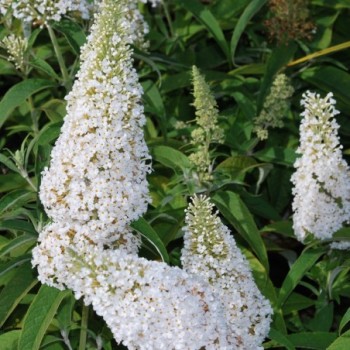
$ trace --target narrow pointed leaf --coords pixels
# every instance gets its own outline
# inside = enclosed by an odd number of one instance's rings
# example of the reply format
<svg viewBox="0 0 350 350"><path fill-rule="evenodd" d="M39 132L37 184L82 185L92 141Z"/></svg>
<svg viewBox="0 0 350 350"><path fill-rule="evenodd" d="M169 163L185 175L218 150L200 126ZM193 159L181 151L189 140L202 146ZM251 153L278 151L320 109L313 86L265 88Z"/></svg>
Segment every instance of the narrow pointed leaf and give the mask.
<svg viewBox="0 0 350 350"><path fill-rule="evenodd" d="M264 243L251 214L245 205L237 194L232 192L219 192L211 198L220 211L238 232L248 243L267 271L269 270L267 254Z"/></svg>
<svg viewBox="0 0 350 350"><path fill-rule="evenodd" d="M0 103L0 128L6 121L15 108L19 106L27 100L31 96L37 92L47 88L54 87L56 84L51 81L40 79L29 79L22 81L10 88L6 93L2 99Z"/></svg>
<svg viewBox="0 0 350 350"><path fill-rule="evenodd" d="M0 328L2 326L11 313L16 307L22 299L33 286L38 282L35 276L32 267L29 261L18 268L15 275L13 277L6 285L3 289L0 294Z"/></svg>
<svg viewBox="0 0 350 350"><path fill-rule="evenodd" d="M305 250L295 262L292 266L289 272L285 278L282 285L280 289L278 300L278 306L280 307L284 304L288 297L297 285L307 272L325 252L325 248L320 248L316 249L309 249Z"/></svg>
<svg viewBox="0 0 350 350"><path fill-rule="evenodd" d="M163 261L168 263L169 261L169 257L166 249L162 241L155 230L151 227L145 219L141 217L141 218L131 224L131 227L137 231L149 241L157 250L159 254Z"/></svg>
<svg viewBox="0 0 350 350"><path fill-rule="evenodd" d="M236 25L231 39L231 52L232 62L234 63L235 54L236 50L239 40L251 18L258 12L267 1L268 0L254 0L249 3L249 4L245 9L243 12Z"/></svg>
<svg viewBox="0 0 350 350"><path fill-rule="evenodd" d="M49 287L45 285L42 285L38 293L29 308L25 317L21 334L18 345L18 349L25 350L38 350L46 331L48 328L59 306L63 299L70 292L66 291L61 291L55 288Z"/></svg>
<svg viewBox="0 0 350 350"><path fill-rule="evenodd" d="M225 37L221 28L219 24L216 19L210 11L209 9L202 5L199 1L195 0L178 0L177 2L182 6L192 13L197 19L200 22L204 25L213 36L224 53L227 58L230 59L229 49Z"/></svg>

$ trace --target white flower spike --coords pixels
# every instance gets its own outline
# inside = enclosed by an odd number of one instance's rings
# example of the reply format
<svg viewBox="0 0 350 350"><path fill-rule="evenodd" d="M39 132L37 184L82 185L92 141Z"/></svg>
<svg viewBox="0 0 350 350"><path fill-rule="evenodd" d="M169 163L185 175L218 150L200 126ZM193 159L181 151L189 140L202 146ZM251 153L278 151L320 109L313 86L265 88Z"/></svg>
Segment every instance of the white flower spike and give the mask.
<svg viewBox="0 0 350 350"><path fill-rule="evenodd" d="M301 155L294 164L296 170L291 179L294 185L293 192L294 196L293 205L293 225L296 236L302 242L310 234L321 240L330 239L335 232L342 227L344 223L349 221L350 217L350 171L349 167L342 157L342 147L337 133L339 126L334 118L339 112L334 108L335 102L330 92L324 99L317 94L307 91L303 96L301 103L305 110L302 114L303 118L300 127L300 144L296 152Z"/></svg>

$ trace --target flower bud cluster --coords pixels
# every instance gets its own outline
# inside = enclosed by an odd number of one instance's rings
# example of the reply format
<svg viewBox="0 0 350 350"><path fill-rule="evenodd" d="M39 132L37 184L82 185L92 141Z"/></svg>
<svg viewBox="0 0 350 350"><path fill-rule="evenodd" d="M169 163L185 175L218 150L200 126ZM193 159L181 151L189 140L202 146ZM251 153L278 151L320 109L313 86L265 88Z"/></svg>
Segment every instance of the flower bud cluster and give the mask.
<svg viewBox="0 0 350 350"><path fill-rule="evenodd" d="M255 118L254 123L254 131L257 135L260 140L264 140L268 138L268 128L282 128L284 125L283 118L287 111L289 104L289 100L293 94L294 90L290 83L288 77L284 74L278 74L274 81L272 85L271 90L264 103L263 108L260 114Z"/></svg>
<svg viewBox="0 0 350 350"><path fill-rule="evenodd" d="M213 210L214 206L206 196L193 197L193 199L187 210L186 217L186 226L184 230L184 248L182 252L182 264L185 271L194 276L200 276L211 285L223 307L229 334L228 340L231 345L230 349L262 349L261 344L269 332L272 310L268 300L263 297L255 283L248 262L245 258L236 244L228 229Z"/></svg>
<svg viewBox="0 0 350 350"><path fill-rule="evenodd" d="M324 99L317 94L308 91L304 94L301 103L305 110L302 114L303 118L300 127L300 143L296 153L301 155L294 164L296 170L291 179L294 185L293 192L294 196L293 205L293 225L296 236L300 241L304 241L305 237L310 234L322 240L331 238L334 232L341 228L344 223L349 221L350 215L350 168L342 157L342 147L337 133L339 126L334 118L339 112L334 108L335 102L330 92Z"/></svg>
<svg viewBox="0 0 350 350"><path fill-rule="evenodd" d="M10 34L2 39L0 43L0 47L4 48L7 52L9 56L8 55L8 59L14 63L16 68L17 69L23 71L25 70L25 60L26 52L28 45L28 40L25 38L20 37L13 34Z"/></svg>
<svg viewBox="0 0 350 350"><path fill-rule="evenodd" d="M196 110L196 128L191 132L192 141L191 141L195 148L194 152L190 154L189 158L195 167L200 181L210 181L212 177L211 175L212 169L210 152L209 148L211 143L216 142L221 144L224 140L223 130L218 125L218 117L219 115L216 101L212 94L208 85L196 66L193 66L192 72L193 80L193 84L194 106Z"/></svg>

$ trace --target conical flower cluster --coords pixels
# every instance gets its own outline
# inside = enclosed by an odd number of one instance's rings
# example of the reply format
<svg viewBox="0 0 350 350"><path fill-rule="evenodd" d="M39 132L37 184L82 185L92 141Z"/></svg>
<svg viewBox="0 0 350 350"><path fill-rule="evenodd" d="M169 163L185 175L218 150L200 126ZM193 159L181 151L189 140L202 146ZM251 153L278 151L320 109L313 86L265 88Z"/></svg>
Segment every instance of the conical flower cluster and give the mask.
<svg viewBox="0 0 350 350"><path fill-rule="evenodd" d="M194 276L199 276L209 283L217 295L225 312L226 324L228 328L228 339L231 349L262 349L261 345L268 333L271 320L272 309L268 301L261 294L254 281L248 262L245 258L236 244L228 229L213 210L214 206L206 196L193 197L193 199L187 210L184 240L184 248L182 252L182 264L185 271Z"/></svg>
<svg viewBox="0 0 350 350"><path fill-rule="evenodd" d="M81 52L82 64L72 91L68 96L67 115L59 138L52 152L50 167L44 171L40 191L40 198L50 218L57 222L79 222L89 233L89 239L96 243L108 244L125 241L126 245L130 246L128 237L132 237L127 226L130 222L137 219L146 211L149 200L146 175L150 170L150 157L143 136L142 126L146 123L141 102L142 89L139 84L137 75L132 66L131 51L128 46L135 39L128 23L128 17L122 14L124 8L112 2L103 5L111 7L108 14L106 8L101 8L102 14L98 16L86 45Z"/></svg>
<svg viewBox="0 0 350 350"><path fill-rule="evenodd" d="M349 167L342 157L342 147L337 133L339 126L334 118L339 112L334 108L335 102L330 92L325 98L321 98L319 95L308 91L304 95L301 103L305 110L302 114L303 118L300 127L300 144L296 152L301 155L294 164L296 171L293 175L291 180L294 185L293 192L294 196L293 207L293 225L296 236L302 242L309 233L322 240L331 238L334 232L341 228L343 224L350 220L350 171Z"/></svg>

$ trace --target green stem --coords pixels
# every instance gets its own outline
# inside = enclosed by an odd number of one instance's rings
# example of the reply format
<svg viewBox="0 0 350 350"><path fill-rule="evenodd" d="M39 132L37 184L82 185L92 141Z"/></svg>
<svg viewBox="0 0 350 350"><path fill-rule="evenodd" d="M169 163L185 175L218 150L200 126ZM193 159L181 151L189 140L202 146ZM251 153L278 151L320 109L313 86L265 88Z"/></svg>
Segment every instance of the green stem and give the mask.
<svg viewBox="0 0 350 350"><path fill-rule="evenodd" d="M70 91L71 87L71 80L68 73L58 42L55 34L52 28L48 25L47 26L48 32L54 48L55 53L57 57L58 62L62 75L64 83L64 85L67 91Z"/></svg>
<svg viewBox="0 0 350 350"><path fill-rule="evenodd" d="M87 333L88 321L89 307L84 304L83 303L82 313L81 324L80 337L79 342L79 346L78 350L85 350L86 348Z"/></svg>
<svg viewBox="0 0 350 350"><path fill-rule="evenodd" d="M162 3L164 11L165 17L168 23L169 28L171 37L174 37L174 32L171 19L168 9L167 5L164 0L163 2L162 0Z"/></svg>

